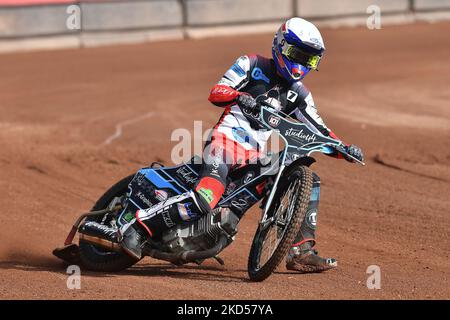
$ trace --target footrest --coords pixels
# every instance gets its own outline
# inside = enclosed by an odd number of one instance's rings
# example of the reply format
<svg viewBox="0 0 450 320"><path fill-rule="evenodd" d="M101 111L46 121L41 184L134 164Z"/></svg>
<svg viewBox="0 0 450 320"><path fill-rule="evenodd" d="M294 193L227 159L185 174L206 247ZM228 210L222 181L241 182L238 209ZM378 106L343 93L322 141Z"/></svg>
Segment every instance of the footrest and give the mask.
<svg viewBox="0 0 450 320"><path fill-rule="evenodd" d="M80 261L79 251L79 247L75 244L70 244L63 247L60 247L53 250L53 255L66 262L72 264L78 264Z"/></svg>

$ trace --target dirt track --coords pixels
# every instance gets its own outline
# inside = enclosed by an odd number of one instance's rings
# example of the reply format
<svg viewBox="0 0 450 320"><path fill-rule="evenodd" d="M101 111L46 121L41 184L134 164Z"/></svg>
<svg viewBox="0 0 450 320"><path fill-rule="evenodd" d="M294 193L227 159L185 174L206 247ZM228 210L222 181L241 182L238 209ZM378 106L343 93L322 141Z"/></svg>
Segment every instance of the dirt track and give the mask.
<svg viewBox="0 0 450 320"><path fill-rule="evenodd" d="M70 225L79 213L88 209L104 190L120 178L155 160L162 160L170 165L170 135L173 129L183 127L193 130L193 120L205 120L204 129L214 124L221 112L206 101L210 88L239 54L254 52L270 55L271 35L160 43L130 46L7 55L0 56L0 193L2 208L0 224L0 298L66 298L225 299L386 298L450 298L450 85L450 23L389 27L374 32L364 29L323 30L328 50L320 71L305 80L315 97L319 110L329 126L346 141L361 145L366 152L367 164L364 168L321 156L314 168L322 178L322 199L319 217L318 248L322 254L336 257L340 264L338 270L314 275L293 274L280 267L277 273L263 283L247 282L246 265L249 248L259 215L254 209L243 219L237 241L221 255L226 263L224 268L211 261L202 266L176 267L166 263L148 259L121 274L97 274L83 271L82 290L67 290L65 267L50 254L53 248L62 244ZM366 268L374 264L380 266L382 274L381 290L368 290ZM122 135L112 138L119 123L124 123Z"/></svg>

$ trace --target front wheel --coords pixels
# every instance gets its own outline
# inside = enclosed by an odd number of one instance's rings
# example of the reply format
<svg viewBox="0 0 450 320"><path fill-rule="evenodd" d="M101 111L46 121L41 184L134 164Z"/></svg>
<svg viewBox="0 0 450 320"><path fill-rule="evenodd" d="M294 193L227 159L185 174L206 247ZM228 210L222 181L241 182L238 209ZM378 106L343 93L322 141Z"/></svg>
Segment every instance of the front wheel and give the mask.
<svg viewBox="0 0 450 320"><path fill-rule="evenodd" d="M248 272L249 276L252 281L263 281L272 274L287 254L292 243L299 230L307 210L312 190L313 180L313 176L312 171L307 167L303 166L299 166L287 171L280 180L274 199L274 202L271 207L268 216L273 218L271 223L264 226L260 225L257 230L251 248L248 263Z"/></svg>
<svg viewBox="0 0 450 320"><path fill-rule="evenodd" d="M89 270L95 271L112 272L117 272L126 269L136 263L136 261L124 253L108 251L108 250L99 246L80 239L79 243L80 257L82 266ZM92 211L101 210L107 208L114 198L125 195L128 189L128 186L135 175L131 175L125 178L124 178L111 187L96 203L92 209ZM118 217L112 216L95 216L93 217L89 217L87 220L95 221L102 224L111 225L112 223Z"/></svg>

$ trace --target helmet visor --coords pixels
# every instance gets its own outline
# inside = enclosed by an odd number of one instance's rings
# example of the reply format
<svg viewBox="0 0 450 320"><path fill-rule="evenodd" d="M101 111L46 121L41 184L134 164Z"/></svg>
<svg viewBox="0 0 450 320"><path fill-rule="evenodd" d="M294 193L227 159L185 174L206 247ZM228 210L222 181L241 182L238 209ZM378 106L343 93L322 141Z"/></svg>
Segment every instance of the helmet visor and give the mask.
<svg viewBox="0 0 450 320"><path fill-rule="evenodd" d="M299 48L289 44L285 43L282 51L283 55L287 57L291 62L297 63L314 70L317 70L321 59L321 55L317 55L309 53Z"/></svg>

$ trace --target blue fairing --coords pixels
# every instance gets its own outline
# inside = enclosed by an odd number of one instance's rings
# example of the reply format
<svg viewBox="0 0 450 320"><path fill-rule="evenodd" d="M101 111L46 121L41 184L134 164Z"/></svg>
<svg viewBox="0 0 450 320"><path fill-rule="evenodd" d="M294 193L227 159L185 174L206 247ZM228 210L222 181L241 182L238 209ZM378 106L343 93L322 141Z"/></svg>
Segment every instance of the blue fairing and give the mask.
<svg viewBox="0 0 450 320"><path fill-rule="evenodd" d="M188 191L194 188L199 178L200 164L190 163L172 167L150 168L144 168L138 171L129 185L126 205L118 220L119 226L127 223L133 219L137 210L149 208L158 203L168 198ZM220 206L229 207L241 218L245 211L262 198L264 193L262 191L258 192L256 186L266 179L266 176L258 176L256 165L248 165L243 172L238 170L230 175L231 183L235 188L226 188L231 192L225 192L219 204ZM255 176L253 180L243 186L243 177Z"/></svg>
<svg viewBox="0 0 450 320"><path fill-rule="evenodd" d="M171 183L166 180L158 174L158 172L154 169L141 169L139 172L143 174L149 180L154 184L156 188L161 189L169 189L173 190L173 191L178 194L183 193L178 189Z"/></svg>

